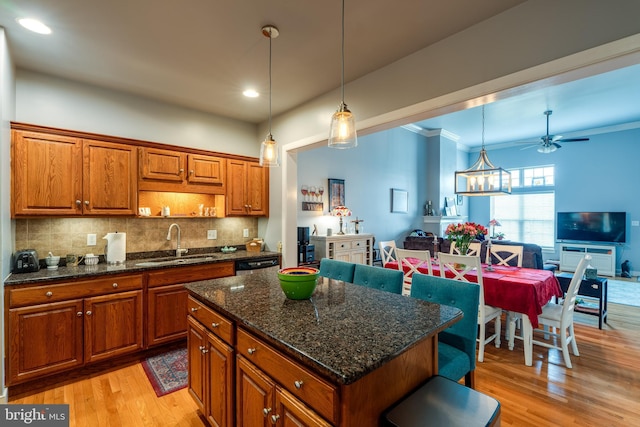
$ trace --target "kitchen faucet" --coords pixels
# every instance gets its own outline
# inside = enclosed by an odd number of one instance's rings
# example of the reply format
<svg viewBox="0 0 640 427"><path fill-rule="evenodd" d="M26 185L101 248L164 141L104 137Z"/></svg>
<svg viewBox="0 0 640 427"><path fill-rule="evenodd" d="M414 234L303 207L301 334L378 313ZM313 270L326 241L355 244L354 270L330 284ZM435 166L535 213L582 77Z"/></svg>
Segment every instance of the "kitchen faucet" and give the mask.
<svg viewBox="0 0 640 427"><path fill-rule="evenodd" d="M176 257L180 257L183 253L187 253L189 249L181 249L180 245L181 237L181 231L180 226L176 223L172 223L169 228L167 236L167 240L171 240L171 232L174 227L174 225L177 229L177 242L176 253Z"/></svg>

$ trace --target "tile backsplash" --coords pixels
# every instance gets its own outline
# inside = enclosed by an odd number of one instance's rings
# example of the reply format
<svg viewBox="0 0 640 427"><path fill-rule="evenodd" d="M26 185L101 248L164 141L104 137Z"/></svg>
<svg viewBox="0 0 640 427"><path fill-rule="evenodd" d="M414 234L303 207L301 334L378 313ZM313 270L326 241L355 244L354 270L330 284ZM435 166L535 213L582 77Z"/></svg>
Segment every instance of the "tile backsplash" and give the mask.
<svg viewBox="0 0 640 427"><path fill-rule="evenodd" d="M250 217L228 217L226 218L56 218L16 219L15 250L24 249L35 249L42 260L50 251L55 255L63 256L69 253L81 254L92 253L103 256L106 242L103 238L108 232L122 232L127 233L126 253L176 250L176 230L172 231L170 242L166 239L169 226L175 222L181 227L181 248L201 248L240 245L258 236L258 219ZM87 234L96 234L96 246L87 246ZM211 240L207 239L207 230L217 230L217 239ZM249 229L249 238L243 237L243 229Z"/></svg>

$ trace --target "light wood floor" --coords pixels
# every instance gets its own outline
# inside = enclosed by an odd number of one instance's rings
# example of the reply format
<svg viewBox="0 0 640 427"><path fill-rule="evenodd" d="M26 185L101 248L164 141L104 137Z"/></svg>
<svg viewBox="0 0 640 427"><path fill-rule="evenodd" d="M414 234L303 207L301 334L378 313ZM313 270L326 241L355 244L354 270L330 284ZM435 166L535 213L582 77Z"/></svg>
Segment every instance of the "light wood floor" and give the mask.
<svg viewBox="0 0 640 427"><path fill-rule="evenodd" d="M575 326L581 357L572 356L573 369L565 369L560 352L534 346L533 367L525 367L521 341L516 341L515 351L509 351L504 344L499 350L492 345L486 347L485 362L479 364L476 375L477 389L498 399L502 406L502 426L623 426L640 425L640 318L640 308L610 304L608 324L602 331L597 328L597 317L576 313ZM197 412L195 404L185 389L157 398L144 373L140 362L104 373L97 374L41 391L14 396L9 396L9 403L70 403L70 426L121 426L125 427L152 426L205 426Z"/></svg>

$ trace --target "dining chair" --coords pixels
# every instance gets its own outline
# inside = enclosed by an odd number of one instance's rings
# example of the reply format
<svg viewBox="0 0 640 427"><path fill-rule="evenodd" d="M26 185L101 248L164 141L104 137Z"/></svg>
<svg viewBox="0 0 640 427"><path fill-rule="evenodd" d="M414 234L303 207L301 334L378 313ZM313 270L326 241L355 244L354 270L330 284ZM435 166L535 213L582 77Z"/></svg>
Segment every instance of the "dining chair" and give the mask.
<svg viewBox="0 0 640 427"><path fill-rule="evenodd" d="M579 356L579 354L574 331L573 318L577 296L584 273L591 259L591 255L586 255L580 261L574 273L570 283L565 297L561 303L551 302L547 303L542 309L542 314L538 315L538 328L534 329L534 334L543 334L543 338L548 341L541 341L534 338L531 343L548 348L561 350L563 355L564 361L567 368L572 369L569 351L569 343L575 356ZM523 338L515 335L515 322L509 322L509 348L513 349L513 342L514 338ZM560 345L557 344L557 339L560 339Z"/></svg>
<svg viewBox="0 0 640 427"><path fill-rule="evenodd" d="M352 282L354 276L355 264L343 261L326 258L321 258L320 265L319 275L328 278L348 282Z"/></svg>
<svg viewBox="0 0 640 427"><path fill-rule="evenodd" d="M356 284L397 294L402 294L403 286L403 272L386 268L371 266L363 264L356 264L354 274L353 283Z"/></svg>
<svg viewBox="0 0 640 427"><path fill-rule="evenodd" d="M522 267L523 253L524 247L521 245L510 245L493 244L487 245L486 258L486 262L487 264L513 266Z"/></svg>
<svg viewBox="0 0 640 427"><path fill-rule="evenodd" d="M467 256L450 254L446 254L441 252L438 257L440 264L440 273L441 277L447 277L447 274L452 275L454 280L469 282L471 281L465 276L474 269L477 277L477 283L480 287L479 307L477 321L479 328L478 341L479 345L478 358L479 363L484 361L484 346L494 340L496 348L500 348L501 320L502 309L485 304L482 272L482 268L479 256ZM494 333L486 338L486 324L494 320L495 327Z"/></svg>
<svg viewBox="0 0 640 427"><path fill-rule="evenodd" d="M379 241L379 249L382 260L383 267L389 262L396 261L396 249L397 247L394 239L390 241Z"/></svg>
<svg viewBox="0 0 640 427"><path fill-rule="evenodd" d="M412 276L417 273L420 273L419 268L421 266L427 266L428 275L433 275L433 270L431 260L430 251L426 250L413 250L396 248L396 252L398 265L398 270L402 271L404 276L403 285L403 295L409 295L412 281Z"/></svg>
<svg viewBox="0 0 640 427"><path fill-rule="evenodd" d="M468 251L466 255L471 256L480 256L481 250L481 243L479 242L470 242ZM455 240L451 241L449 253L451 254L460 255L460 251L457 247Z"/></svg>
<svg viewBox="0 0 640 427"><path fill-rule="evenodd" d="M480 288L478 284L422 274L415 274L413 280L409 296L430 302L459 308L463 313L462 319L438 334L438 374L457 382L463 377L465 378L465 385L471 388L475 388L477 322L479 306Z"/></svg>

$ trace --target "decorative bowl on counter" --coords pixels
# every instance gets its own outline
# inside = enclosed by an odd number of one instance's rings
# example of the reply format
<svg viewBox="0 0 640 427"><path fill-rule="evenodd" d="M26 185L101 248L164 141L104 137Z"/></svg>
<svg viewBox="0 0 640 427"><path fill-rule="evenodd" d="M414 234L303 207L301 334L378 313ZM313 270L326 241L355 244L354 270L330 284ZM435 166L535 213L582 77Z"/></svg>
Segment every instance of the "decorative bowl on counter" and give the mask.
<svg viewBox="0 0 640 427"><path fill-rule="evenodd" d="M85 266L86 265L97 265L99 261L99 256L95 255L91 255L87 254L84 259Z"/></svg>
<svg viewBox="0 0 640 427"><path fill-rule="evenodd" d="M57 269L60 260L60 256L55 256L51 255L47 257L46 256L45 260L47 267L47 269Z"/></svg>
<svg viewBox="0 0 640 427"><path fill-rule="evenodd" d="M294 300L300 300L309 299L313 293L316 287L319 274L319 269L308 267L291 267L279 270L278 275L281 287L287 298Z"/></svg>
<svg viewBox="0 0 640 427"><path fill-rule="evenodd" d="M226 253L232 253L236 251L238 249L235 247L230 247L224 246L226 247L220 248L221 252Z"/></svg>

